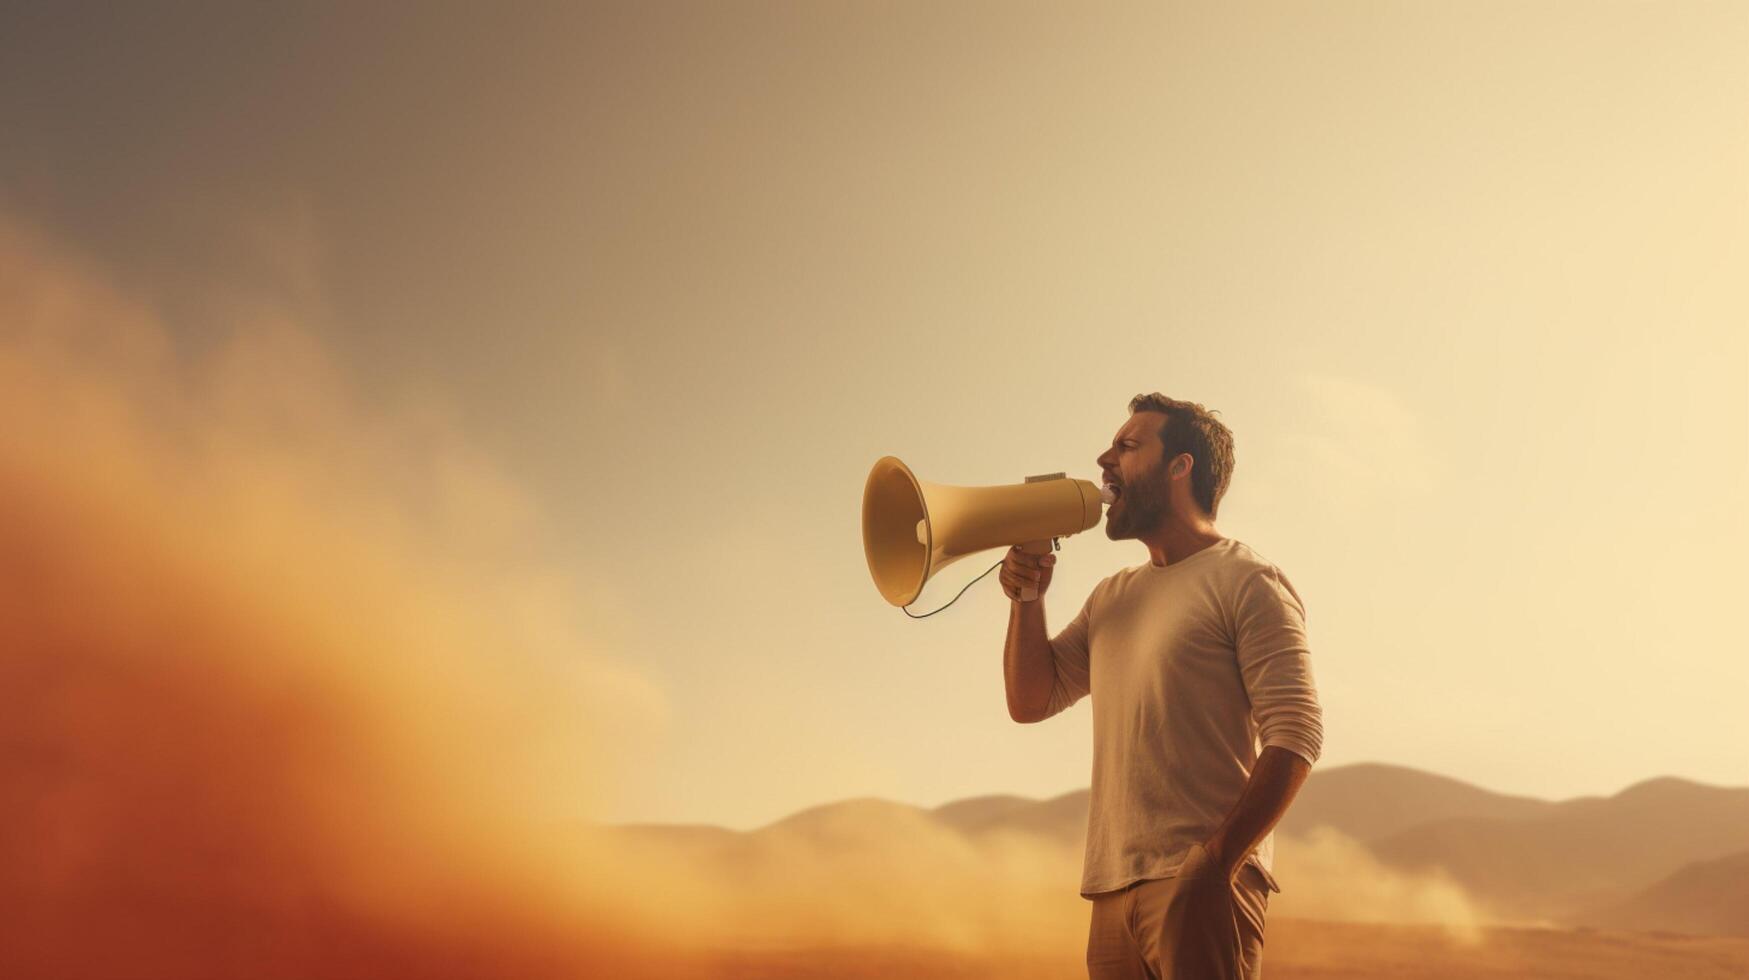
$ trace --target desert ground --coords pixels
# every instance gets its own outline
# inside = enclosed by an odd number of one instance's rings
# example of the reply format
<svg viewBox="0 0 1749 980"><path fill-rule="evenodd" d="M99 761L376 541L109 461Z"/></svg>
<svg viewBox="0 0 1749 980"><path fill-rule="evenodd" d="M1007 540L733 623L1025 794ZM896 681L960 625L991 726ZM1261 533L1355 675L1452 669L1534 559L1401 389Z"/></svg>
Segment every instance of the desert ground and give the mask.
<svg viewBox="0 0 1749 980"><path fill-rule="evenodd" d="M1376 978L1415 978L1419 980L1474 980L1478 978L1625 980L1680 978L1687 980L1738 980L1749 975L1749 939L1575 929L1484 929L1480 943L1454 941L1439 927L1343 923L1283 918L1268 925L1264 975L1269 980L1372 980ZM617 975L632 977L672 977L678 980L782 980L906 978L913 980L1072 980L1086 976L1076 951L1066 950L1062 956L975 956L923 949L872 946L763 951L727 951L683 961L621 960L608 967Z"/></svg>

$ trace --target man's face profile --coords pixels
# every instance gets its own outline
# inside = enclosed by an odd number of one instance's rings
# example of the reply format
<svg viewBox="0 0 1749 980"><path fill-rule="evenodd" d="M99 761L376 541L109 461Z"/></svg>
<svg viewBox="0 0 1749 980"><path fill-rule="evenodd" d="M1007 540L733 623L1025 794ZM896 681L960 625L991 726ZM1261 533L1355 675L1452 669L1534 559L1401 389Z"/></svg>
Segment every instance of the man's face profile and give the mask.
<svg viewBox="0 0 1749 980"><path fill-rule="evenodd" d="M1143 410L1133 413L1116 434L1110 448L1097 459L1105 480L1114 486L1117 497L1107 510L1105 529L1110 540L1135 538L1158 527L1171 509L1159 431L1167 419L1163 413Z"/></svg>

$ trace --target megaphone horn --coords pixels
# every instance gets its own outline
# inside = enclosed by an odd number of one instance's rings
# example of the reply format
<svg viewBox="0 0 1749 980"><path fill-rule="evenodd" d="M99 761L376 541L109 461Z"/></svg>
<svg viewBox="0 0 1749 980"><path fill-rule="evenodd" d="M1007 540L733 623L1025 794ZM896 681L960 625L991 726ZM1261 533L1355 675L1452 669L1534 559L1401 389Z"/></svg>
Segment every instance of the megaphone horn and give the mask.
<svg viewBox="0 0 1749 980"><path fill-rule="evenodd" d="M1100 488L1089 480L1071 479L1060 473L1028 478L1021 484L968 487L933 483L918 479L900 459L887 455L877 461L868 476L863 499L863 538L866 558L877 589L890 604L903 607L915 600L928 580L951 563L976 552L1018 544L1031 553L1049 553L1055 537L1071 535L1095 526L1103 516Z"/></svg>

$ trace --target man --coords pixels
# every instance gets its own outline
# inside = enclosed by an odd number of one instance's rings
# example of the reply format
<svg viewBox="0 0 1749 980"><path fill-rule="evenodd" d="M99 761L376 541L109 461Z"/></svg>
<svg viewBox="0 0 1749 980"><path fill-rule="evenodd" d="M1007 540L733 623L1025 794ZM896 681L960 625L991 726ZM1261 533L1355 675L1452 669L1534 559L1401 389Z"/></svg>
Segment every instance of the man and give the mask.
<svg viewBox="0 0 1749 980"><path fill-rule="evenodd" d="M1020 723L1042 722L1091 693L1094 737L1090 810L1081 894L1093 902L1086 956L1090 980L1256 980L1260 977L1265 911L1273 880L1273 831L1322 751L1322 717L1307 647L1303 604L1282 571L1246 545L1219 534L1213 522L1233 469L1233 435L1203 406L1153 393L1132 399L1129 418L1097 461L1115 498L1107 510L1107 537L1141 541L1150 561L1120 570L1096 584L1076 617L1054 639L1047 634L1042 601L1021 602L1021 588L1048 589L1056 556L1009 551L1000 578L1013 603L1003 656L1010 716Z"/></svg>

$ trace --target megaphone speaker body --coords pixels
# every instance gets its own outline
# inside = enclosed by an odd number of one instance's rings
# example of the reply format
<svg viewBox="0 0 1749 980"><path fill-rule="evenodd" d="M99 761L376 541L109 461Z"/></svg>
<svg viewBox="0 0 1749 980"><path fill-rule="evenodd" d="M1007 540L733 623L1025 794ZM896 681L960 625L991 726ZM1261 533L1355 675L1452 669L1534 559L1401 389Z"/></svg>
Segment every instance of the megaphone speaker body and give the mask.
<svg viewBox="0 0 1749 980"><path fill-rule="evenodd" d="M1019 544L1036 554L1050 551L1052 538L1075 534L1099 524L1103 504L1097 484L1056 474L1047 478L1031 478L1020 484L973 487L938 484L920 479L898 458L886 455L876 462L867 479L863 501L863 540L869 569L879 591L890 604L903 607L914 601L930 578L952 562L980 551Z"/></svg>

